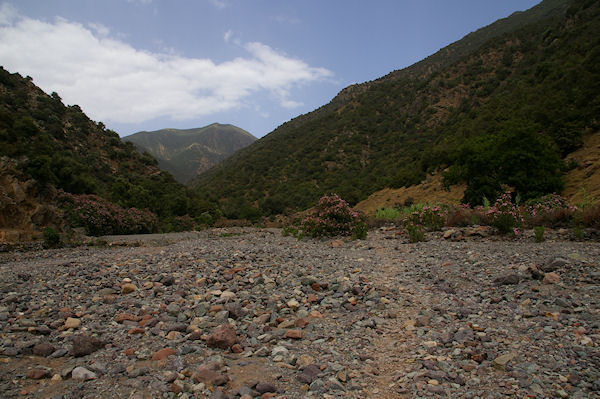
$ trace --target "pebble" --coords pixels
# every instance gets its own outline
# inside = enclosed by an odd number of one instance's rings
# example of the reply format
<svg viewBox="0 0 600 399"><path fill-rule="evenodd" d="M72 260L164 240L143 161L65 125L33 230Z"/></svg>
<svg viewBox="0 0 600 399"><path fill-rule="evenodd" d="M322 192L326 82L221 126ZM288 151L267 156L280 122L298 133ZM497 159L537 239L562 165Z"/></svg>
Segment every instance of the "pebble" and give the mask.
<svg viewBox="0 0 600 399"><path fill-rule="evenodd" d="M434 232L427 242L412 244L392 228L371 231L366 241L341 241L339 246L330 246L331 240L284 238L278 229L231 228L207 230L167 245L142 245L134 247L83 247L15 253L0 253L0 354L0 372L7 376L0 388L8 396L44 397L30 388L30 384L51 385L55 394L97 398L110 391L118 398L169 397L290 397L356 398L373 397L481 397L483 391L518 397L592 397L600 389L595 347L600 340L595 309L599 301L596 280L600 247L596 242L579 243L557 239L550 230L546 243L536 243L524 237L504 241L489 229L459 228L446 239ZM78 373L89 376L72 383ZM548 284L551 272L560 278ZM43 378L33 381L33 369ZM18 278L18 273L30 275L29 279ZM237 232L224 238L222 232Z"/></svg>
<svg viewBox="0 0 600 399"><path fill-rule="evenodd" d="M75 367L71 372L71 377L75 380L83 380L83 381L95 379L97 378L97 375L93 372L83 367L79 366L80 367Z"/></svg>

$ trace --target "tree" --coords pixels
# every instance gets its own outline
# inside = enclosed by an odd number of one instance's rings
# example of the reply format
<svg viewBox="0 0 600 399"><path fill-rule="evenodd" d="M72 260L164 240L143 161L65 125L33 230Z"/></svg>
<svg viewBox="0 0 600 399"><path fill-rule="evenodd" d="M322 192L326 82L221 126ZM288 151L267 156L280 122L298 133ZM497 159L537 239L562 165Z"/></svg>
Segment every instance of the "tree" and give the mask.
<svg viewBox="0 0 600 399"><path fill-rule="evenodd" d="M467 185L463 201L472 205L481 204L484 196L490 199L495 198L502 191L502 185L510 186L525 200L560 191L563 186L560 170L563 164L554 145L551 140L537 132L534 125L522 123L507 123L499 133L473 138L463 145L459 152L456 160L450 171L444 174L445 184L453 184L459 181L466 181Z"/></svg>

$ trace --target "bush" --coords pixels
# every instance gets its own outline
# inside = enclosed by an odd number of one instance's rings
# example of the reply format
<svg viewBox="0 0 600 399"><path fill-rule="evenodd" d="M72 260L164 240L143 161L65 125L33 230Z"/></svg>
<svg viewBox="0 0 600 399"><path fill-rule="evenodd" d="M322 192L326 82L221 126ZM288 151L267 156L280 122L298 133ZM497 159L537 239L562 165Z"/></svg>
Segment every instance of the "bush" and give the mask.
<svg viewBox="0 0 600 399"><path fill-rule="evenodd" d="M439 205L413 205L409 208L406 208L405 211L408 215L405 220L405 223L411 223L417 226L422 226L422 228L428 231L439 231L446 223L448 212L447 208Z"/></svg>
<svg viewBox="0 0 600 399"><path fill-rule="evenodd" d="M61 238L58 230L52 227L47 227L43 229L43 236L42 234L44 248L57 248L61 246Z"/></svg>
<svg viewBox="0 0 600 399"><path fill-rule="evenodd" d="M158 220L156 216L151 212L147 210L141 210L134 208L125 209L102 198L95 195L75 195L67 193L62 193L61 197L63 209L65 208L73 226L74 227L83 227L88 235L96 236L116 234L132 234L151 233L157 231Z"/></svg>
<svg viewBox="0 0 600 399"><path fill-rule="evenodd" d="M595 205L589 206L582 210L582 221L583 225L589 227L593 228L600 229L600 203Z"/></svg>
<svg viewBox="0 0 600 399"><path fill-rule="evenodd" d="M545 241L545 240L544 236L545 228L544 226L535 226L534 228L535 240L537 243Z"/></svg>
<svg viewBox="0 0 600 399"><path fill-rule="evenodd" d="M423 241L425 241L425 229L423 225L415 223L412 221L408 221L404 223L404 229L408 236L410 242L413 243Z"/></svg>
<svg viewBox="0 0 600 399"><path fill-rule="evenodd" d="M558 227L568 227L573 216L573 212L577 209L575 207L571 207L565 198L555 194L550 194L533 201L529 201L524 213L527 215L527 224L530 226L543 226L555 228Z"/></svg>
<svg viewBox="0 0 600 399"><path fill-rule="evenodd" d="M191 231L195 229L196 225L196 224L195 220L188 215L187 214L182 216L178 216L174 218L172 226L173 226L173 231Z"/></svg>
<svg viewBox="0 0 600 399"><path fill-rule="evenodd" d="M498 197L493 206L486 212L486 216L489 220L490 224L498 229L501 234L515 233L519 232L517 228L523 224L524 222L519 209L512 199L512 192L507 191L499 197Z"/></svg>
<svg viewBox="0 0 600 399"><path fill-rule="evenodd" d="M208 212L203 212L196 218L196 222L200 225L206 225L210 226L212 225L214 221L212 215Z"/></svg>
<svg viewBox="0 0 600 399"><path fill-rule="evenodd" d="M351 208L348 203L341 198L336 194L324 195L319 201L316 207L309 212L299 223L299 234L307 235L311 237L324 237L347 236L357 239L365 239L368 231L364 216L359 212Z"/></svg>

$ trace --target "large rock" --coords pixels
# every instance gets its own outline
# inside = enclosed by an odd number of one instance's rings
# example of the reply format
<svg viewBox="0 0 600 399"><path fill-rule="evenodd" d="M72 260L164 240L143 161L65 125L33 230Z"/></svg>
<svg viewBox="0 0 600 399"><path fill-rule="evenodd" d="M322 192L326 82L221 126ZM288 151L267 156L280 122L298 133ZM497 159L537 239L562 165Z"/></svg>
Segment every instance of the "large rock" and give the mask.
<svg viewBox="0 0 600 399"><path fill-rule="evenodd" d="M76 367L72 370L71 375L74 380L83 380L83 381L87 380L96 379L97 375L93 372L85 368L80 366L81 367Z"/></svg>
<svg viewBox="0 0 600 399"><path fill-rule="evenodd" d="M229 324L224 324L215 328L212 332L207 341L207 346L214 347L223 349L227 349L239 342L236 332L233 326Z"/></svg>
<svg viewBox="0 0 600 399"><path fill-rule="evenodd" d="M218 373L215 369L215 367L209 364L203 364L196 369L192 377L193 380L197 383L204 383L208 385L218 386L225 385L229 381L229 377L227 375Z"/></svg>
<svg viewBox="0 0 600 399"><path fill-rule="evenodd" d="M87 335L81 335L73 337L72 342L71 354L76 357L88 355L98 350L104 346L105 342L95 337Z"/></svg>
<svg viewBox="0 0 600 399"><path fill-rule="evenodd" d="M32 350L33 355L45 357L47 357L54 353L55 349L51 344L46 343L42 343L33 347L33 352Z"/></svg>

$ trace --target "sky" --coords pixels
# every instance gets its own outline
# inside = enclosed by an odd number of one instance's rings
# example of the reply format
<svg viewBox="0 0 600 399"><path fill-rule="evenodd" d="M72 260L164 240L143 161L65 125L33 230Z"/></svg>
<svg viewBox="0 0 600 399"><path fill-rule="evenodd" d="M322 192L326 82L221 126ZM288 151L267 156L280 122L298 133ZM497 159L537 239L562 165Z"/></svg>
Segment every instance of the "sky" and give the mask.
<svg viewBox="0 0 600 399"><path fill-rule="evenodd" d="M511 14L533 7L539 0L203 0L0 0L0 65L10 72L28 76L47 93L57 92L66 105L78 104L88 116L124 136L143 130L150 131L165 128L196 128L214 123L233 124L260 138L288 120L326 104L340 91L349 85L372 80L417 62L469 33Z"/></svg>

